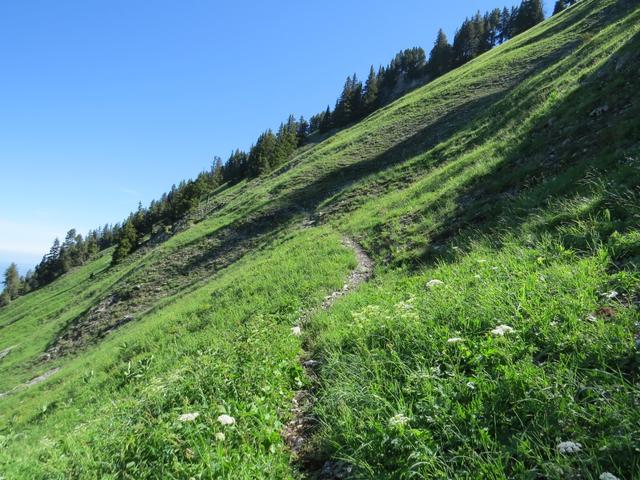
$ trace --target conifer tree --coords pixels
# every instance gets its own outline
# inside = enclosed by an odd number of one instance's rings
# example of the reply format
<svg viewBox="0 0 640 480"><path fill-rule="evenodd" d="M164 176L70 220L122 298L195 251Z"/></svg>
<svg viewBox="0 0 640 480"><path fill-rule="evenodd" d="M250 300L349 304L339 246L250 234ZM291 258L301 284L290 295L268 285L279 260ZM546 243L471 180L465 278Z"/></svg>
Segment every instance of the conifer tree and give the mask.
<svg viewBox="0 0 640 480"><path fill-rule="evenodd" d="M544 20L544 14L542 0L523 0L519 7L513 23L513 36L523 33Z"/></svg>
<svg viewBox="0 0 640 480"><path fill-rule="evenodd" d="M485 30L482 48L482 51L488 51L493 48L499 43L499 39L501 19L501 13L500 9L495 9L490 12L487 12L484 17Z"/></svg>
<svg viewBox="0 0 640 480"><path fill-rule="evenodd" d="M136 248L138 243L138 233L131 221L126 221L119 233L118 244L114 252L112 259L112 266L120 262Z"/></svg>
<svg viewBox="0 0 640 480"><path fill-rule="evenodd" d="M249 175L255 177L268 172L273 168L274 164L276 145L276 138L271 129L269 129L258 137L255 145L250 150L248 160Z"/></svg>
<svg viewBox="0 0 640 480"><path fill-rule="evenodd" d="M500 18L498 30L498 43L502 44L503 43L512 37L511 30L512 22L512 18L510 10L504 7L501 13Z"/></svg>
<svg viewBox="0 0 640 480"><path fill-rule="evenodd" d="M347 124L354 118L354 103L355 97L354 93L357 87L357 78L354 73L353 77L347 77L341 94L338 100L337 100L332 119L334 126L339 127L345 126Z"/></svg>
<svg viewBox="0 0 640 480"><path fill-rule="evenodd" d="M453 56L453 52L452 47L448 40L444 31L440 28L434 46L430 53L428 68L429 73L435 78L442 75L450 70L452 66Z"/></svg>
<svg viewBox="0 0 640 480"><path fill-rule="evenodd" d="M17 267L15 263L11 263L4 273L4 290L7 294L9 299L12 300L18 297L21 291L22 285L22 281L18 272Z"/></svg>
<svg viewBox="0 0 640 480"><path fill-rule="evenodd" d="M298 125L296 133L297 141L298 146L302 146L307 143L309 132L309 124L303 116L301 116L298 122Z"/></svg>
<svg viewBox="0 0 640 480"><path fill-rule="evenodd" d="M356 121L363 117L363 86L361 81L357 77L355 72L352 79L352 88L350 96L350 100L351 112L349 117L349 121Z"/></svg>
<svg viewBox="0 0 640 480"><path fill-rule="evenodd" d="M477 24L471 19L466 19L454 37L453 49L454 55L454 62L455 66L460 66L473 59L478 53L480 44L477 29Z"/></svg>
<svg viewBox="0 0 640 480"><path fill-rule="evenodd" d="M325 133L329 131L333 126L332 117L333 115L329 106L328 105L326 111L322 115L322 117L319 123L319 129L320 133Z"/></svg>
<svg viewBox="0 0 640 480"><path fill-rule="evenodd" d="M363 115L367 115L373 112L378 107L378 96L379 92L378 77L374 69L373 65L371 65L370 71L364 87L364 91L362 101L362 105Z"/></svg>
<svg viewBox="0 0 640 480"><path fill-rule="evenodd" d="M554 6L553 15L555 15L559 13L577 2L577 0L557 0Z"/></svg>
<svg viewBox="0 0 640 480"><path fill-rule="evenodd" d="M3 290L0 294L0 307L3 307L10 304L11 303L11 299L9 293L5 290Z"/></svg>
<svg viewBox="0 0 640 480"><path fill-rule="evenodd" d="M281 124L276 137L276 143L273 156L271 161L270 170L287 161L298 145L297 128L297 123L292 115L290 115L286 124Z"/></svg>
<svg viewBox="0 0 640 480"><path fill-rule="evenodd" d="M212 163L211 172L211 187L214 189L221 185L224 181L223 176L223 164L222 159L218 156L214 156L214 159Z"/></svg>

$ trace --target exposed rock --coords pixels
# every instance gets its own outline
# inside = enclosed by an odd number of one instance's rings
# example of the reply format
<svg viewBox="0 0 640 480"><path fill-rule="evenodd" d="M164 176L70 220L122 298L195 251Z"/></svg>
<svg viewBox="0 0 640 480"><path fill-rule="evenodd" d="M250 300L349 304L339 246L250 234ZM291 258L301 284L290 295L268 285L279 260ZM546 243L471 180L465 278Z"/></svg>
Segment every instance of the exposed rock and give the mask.
<svg viewBox="0 0 640 480"><path fill-rule="evenodd" d="M10 352L18 346L19 345L15 345L8 347L1 351L0 352L0 360L1 360L7 356Z"/></svg>
<svg viewBox="0 0 640 480"><path fill-rule="evenodd" d="M46 380L53 375L59 371L60 369L61 368L57 367L46 372L41 375L34 378L25 384L28 387L38 384Z"/></svg>

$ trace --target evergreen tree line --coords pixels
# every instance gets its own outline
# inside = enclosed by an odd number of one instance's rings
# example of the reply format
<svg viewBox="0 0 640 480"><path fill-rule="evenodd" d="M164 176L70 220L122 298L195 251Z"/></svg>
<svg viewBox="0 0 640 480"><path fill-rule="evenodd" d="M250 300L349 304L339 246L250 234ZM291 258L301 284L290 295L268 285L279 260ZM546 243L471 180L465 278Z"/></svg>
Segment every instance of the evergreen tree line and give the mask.
<svg viewBox="0 0 640 480"><path fill-rule="evenodd" d="M0 300L0 306L19 295L49 283L73 267L80 265L102 250L116 244L112 262L116 264L139 247L144 237L168 227L193 210L204 196L225 184L230 184L269 173L288 160L296 149L304 145L311 135L342 128L367 116L410 90L426 83L464 64L544 20L542 0L523 0L518 7L495 9L483 14L479 12L464 21L457 31L452 45L441 28L428 57L422 48L416 47L400 51L386 66L376 69L372 66L364 83L354 74L348 77L333 109L329 106L322 112L314 115L307 121L303 116L296 120L292 114L274 133L270 128L262 133L247 152L238 149L231 153L226 162L216 156L210 169L201 173L193 180L183 181L145 208L141 205L122 223L89 232L85 238L70 229L62 245L57 238L49 252L35 269L23 278L19 276L13 263L5 273L5 287ZM573 4L578 0L557 0L554 14Z"/></svg>
<svg viewBox="0 0 640 480"><path fill-rule="evenodd" d="M377 109L391 102L411 89L424 84L464 64L496 46L525 31L544 20L544 14L542 0L523 0L518 7L496 9L482 14L478 12L472 17L466 19L457 31L451 44L443 30L440 29L428 58L422 48L416 47L399 52L386 67L381 66L376 70L373 65L364 84L354 75L347 78L333 110L328 106L326 110L311 117L309 131L324 133L332 129L342 128L367 116Z"/></svg>
<svg viewBox="0 0 640 480"><path fill-rule="evenodd" d="M16 264L12 263L4 273L4 288L0 296L0 306L6 305L19 296L46 285L76 266L81 265L94 256L101 250L114 244L119 227L106 225L102 228L91 231L84 237L74 229L68 231L63 242L56 238L48 252L34 270L30 270L23 276L19 275Z"/></svg>

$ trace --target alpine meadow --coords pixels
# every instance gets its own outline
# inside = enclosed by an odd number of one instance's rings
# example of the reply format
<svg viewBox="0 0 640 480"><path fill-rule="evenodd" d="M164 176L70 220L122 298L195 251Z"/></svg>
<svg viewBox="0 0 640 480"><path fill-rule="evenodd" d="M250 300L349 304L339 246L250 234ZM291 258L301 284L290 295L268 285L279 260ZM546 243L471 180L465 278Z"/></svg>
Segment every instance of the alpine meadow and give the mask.
<svg viewBox="0 0 640 480"><path fill-rule="evenodd" d="M350 74L335 105L307 119L291 116L276 131L266 130L247 152L240 150L121 221L81 235L73 229L29 275L21 276L13 265L7 269L0 305L0 479L639 479L640 467L640 3L636 0L558 1L545 20L540 0L524 0L520 6L475 14L462 24L451 44L441 30L430 53L416 47L401 51L386 67L372 68L365 82Z"/></svg>

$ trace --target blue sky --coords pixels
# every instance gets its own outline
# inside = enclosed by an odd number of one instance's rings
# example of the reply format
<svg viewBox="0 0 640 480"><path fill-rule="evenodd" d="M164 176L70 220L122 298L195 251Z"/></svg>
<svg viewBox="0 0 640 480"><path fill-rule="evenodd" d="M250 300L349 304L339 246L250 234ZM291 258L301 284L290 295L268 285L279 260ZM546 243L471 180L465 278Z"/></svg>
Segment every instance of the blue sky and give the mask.
<svg viewBox="0 0 640 480"><path fill-rule="evenodd" d="M0 264L12 260L25 264L37 262L56 236L62 237L72 226L82 232L96 226L121 220L141 201L146 204L176 183L207 168L215 154L225 159L234 147L247 148L266 127L275 127L291 113L311 115L334 103L348 73L365 77L370 64L386 64L398 50L414 46L430 49L439 26L452 38L456 27L477 9L483 10L519 3L507 0L450 0L446 2L421 0L376 0L305 2L282 1L276 2L254 1L222 2L199 0L164 1L107 0L19 1L0 3L0 163L3 181L0 190Z"/></svg>

